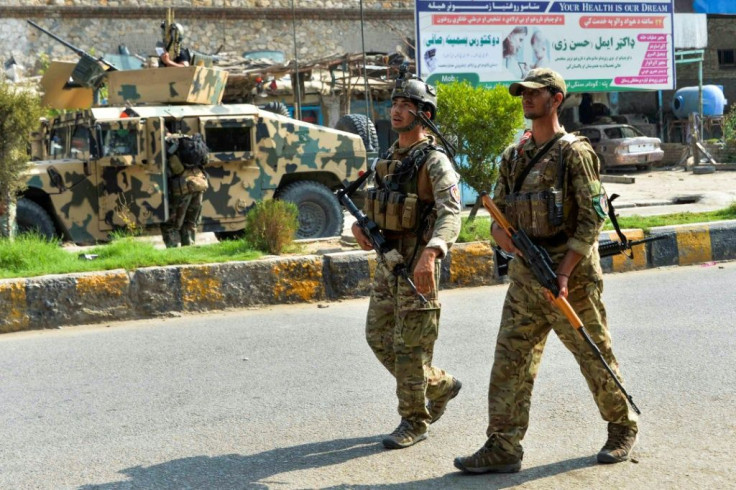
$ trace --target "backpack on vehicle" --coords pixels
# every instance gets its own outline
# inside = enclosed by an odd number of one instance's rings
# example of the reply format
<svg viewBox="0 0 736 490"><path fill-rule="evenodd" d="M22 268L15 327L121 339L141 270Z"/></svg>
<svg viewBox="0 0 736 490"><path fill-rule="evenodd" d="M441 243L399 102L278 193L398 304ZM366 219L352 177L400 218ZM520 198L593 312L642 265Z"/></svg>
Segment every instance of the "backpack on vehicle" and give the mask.
<svg viewBox="0 0 736 490"><path fill-rule="evenodd" d="M201 134L197 133L190 137L183 137L179 139L178 146L176 154L184 167L187 168L192 168L204 166L207 162L209 150L204 141Z"/></svg>

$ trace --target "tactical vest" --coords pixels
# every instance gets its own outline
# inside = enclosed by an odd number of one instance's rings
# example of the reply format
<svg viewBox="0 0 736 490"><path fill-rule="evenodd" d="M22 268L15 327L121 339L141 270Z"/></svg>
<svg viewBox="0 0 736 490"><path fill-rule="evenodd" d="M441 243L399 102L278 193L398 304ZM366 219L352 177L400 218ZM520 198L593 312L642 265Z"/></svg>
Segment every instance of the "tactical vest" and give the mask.
<svg viewBox="0 0 736 490"><path fill-rule="evenodd" d="M411 152L402 161L383 159L376 162L376 188L369 190L364 209L365 214L378 225L381 229L394 232L406 232L419 233L432 227L431 215L434 208L434 197L426 168L424 164L432 151L442 151L441 148L429 144Z"/></svg>
<svg viewBox="0 0 736 490"><path fill-rule="evenodd" d="M571 204L564 201L567 189L567 168L562 154L574 143L579 140L578 136L568 133L561 137L553 147L535 163L535 167L550 161L556 156L556 168L554 184L544 189L539 189L532 192L523 192L508 188L507 182L506 209L507 216L510 222L527 233L532 239L545 239L558 238L562 241L566 240L564 233L565 226L564 217L569 214ZM519 146L513 150L512 162L519 158ZM519 190L524 182L514 182L515 188Z"/></svg>

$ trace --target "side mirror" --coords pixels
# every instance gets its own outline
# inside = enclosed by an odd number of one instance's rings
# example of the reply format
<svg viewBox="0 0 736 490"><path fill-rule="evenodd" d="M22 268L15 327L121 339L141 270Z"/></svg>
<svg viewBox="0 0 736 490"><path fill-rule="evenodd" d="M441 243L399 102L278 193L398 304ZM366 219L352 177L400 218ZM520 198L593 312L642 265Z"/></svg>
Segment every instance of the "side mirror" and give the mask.
<svg viewBox="0 0 736 490"><path fill-rule="evenodd" d="M49 166L47 170L47 174L49 175L50 181L53 186L59 189L60 192L65 192L66 188L64 184L63 179L57 170L53 166Z"/></svg>

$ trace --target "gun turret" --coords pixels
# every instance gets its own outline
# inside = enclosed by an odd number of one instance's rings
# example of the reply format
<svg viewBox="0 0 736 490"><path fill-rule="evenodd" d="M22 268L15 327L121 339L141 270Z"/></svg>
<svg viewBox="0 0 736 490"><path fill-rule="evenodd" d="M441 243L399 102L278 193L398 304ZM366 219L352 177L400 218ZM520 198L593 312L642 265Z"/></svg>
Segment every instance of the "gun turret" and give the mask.
<svg viewBox="0 0 736 490"><path fill-rule="evenodd" d="M107 71L99 63L107 64L108 70L119 70L116 66L103 58L104 57L95 58L84 50L75 46L49 31L43 28L31 20L26 20L29 24L75 52L81 58L71 75L73 81L80 86L91 88L98 88L102 83L102 79Z"/></svg>

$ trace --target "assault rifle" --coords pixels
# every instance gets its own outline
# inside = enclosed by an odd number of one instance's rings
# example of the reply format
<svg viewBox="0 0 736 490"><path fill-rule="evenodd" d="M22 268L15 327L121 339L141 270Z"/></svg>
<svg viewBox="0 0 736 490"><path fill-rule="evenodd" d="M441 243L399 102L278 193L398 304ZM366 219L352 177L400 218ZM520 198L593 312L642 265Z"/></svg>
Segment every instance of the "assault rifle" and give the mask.
<svg viewBox="0 0 736 490"><path fill-rule="evenodd" d="M634 255L633 250L634 246L654 241L665 238L667 235L657 235L635 240L630 240L626 239L621 241L607 241L599 243L598 251L601 258L615 255L621 253L632 259Z"/></svg>
<svg viewBox="0 0 736 490"><path fill-rule="evenodd" d="M101 67L99 63L107 65L108 69L115 71L119 69L116 66L103 58L104 57L95 58L84 50L75 46L49 31L43 28L31 20L26 20L29 24L75 52L81 58L71 75L72 80L80 86L91 88L98 88L101 84L101 80L104 75L106 70Z"/></svg>
<svg viewBox="0 0 736 490"><path fill-rule="evenodd" d="M538 282L555 296L554 303L565 316L572 326L576 329L593 351L610 375L635 412L640 415L640 411L626 391L622 384L603 357L599 349L590 337L582 322L565 297L561 297L556 275L552 267L552 261L547 251L533 243L526 233L522 230L517 230L512 227L506 218L487 193L483 192L481 196L482 202L495 221L504 231L524 257Z"/></svg>
<svg viewBox="0 0 736 490"><path fill-rule="evenodd" d="M642 244L666 238L667 235L659 235L651 236L636 240L629 240L621 233L621 241L605 241L599 242L598 250L600 258L612 256L621 253L630 259L634 259L634 254L633 247ZM494 258L499 276L507 275L508 266L509 262L513 259L513 255L507 253L499 248L494 247Z"/></svg>
<svg viewBox="0 0 736 490"><path fill-rule="evenodd" d="M387 266L395 276L403 278L410 287L419 298L423 304L427 304L428 300L419 292L410 277L406 264L399 260L401 257L398 251L390 247L386 239L382 234L378 225L367 217L355 204L350 197L373 173L374 169L370 169L345 189L338 191L337 196L339 201L356 220L357 223L363 232L370 240L379 260Z"/></svg>

